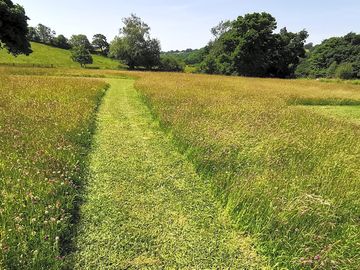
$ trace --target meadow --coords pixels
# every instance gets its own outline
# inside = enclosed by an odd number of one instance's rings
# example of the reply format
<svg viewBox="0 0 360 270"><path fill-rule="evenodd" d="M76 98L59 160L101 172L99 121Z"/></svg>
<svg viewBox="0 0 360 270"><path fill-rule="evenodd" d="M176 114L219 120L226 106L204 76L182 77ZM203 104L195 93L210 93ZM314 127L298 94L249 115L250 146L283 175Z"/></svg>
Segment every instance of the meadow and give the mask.
<svg viewBox="0 0 360 270"><path fill-rule="evenodd" d="M297 269L357 269L360 264L360 239L359 226L360 202L359 198L360 188L360 128L358 122L360 95L360 87L355 85L312 81L265 79L173 74L146 74L136 82L136 86L155 115L161 122L164 129L169 131L180 149L195 165L198 172L206 179L211 179L213 190L241 229L258 239L261 252L269 257L274 268ZM337 115L346 109L351 112L344 118ZM334 108L326 113L320 112L324 106Z"/></svg>
<svg viewBox="0 0 360 270"><path fill-rule="evenodd" d="M92 79L5 75L1 74L0 79L0 236L0 269L59 269L63 262L63 256L68 252L72 229L71 225L75 217L77 203L82 185L86 175L87 154L91 141L91 135L94 128L94 121L96 110L107 86L104 82Z"/></svg>
<svg viewBox="0 0 360 270"><path fill-rule="evenodd" d="M80 65L77 63L72 61L71 56L70 50L66 50L49 46L47 45L31 42L33 53L28 56L22 55L15 57L9 54L4 50L0 50L0 66L3 65L30 67L51 67L74 68L80 68ZM118 69L124 67L119 62L103 56L97 55L93 55L93 64L87 66L88 68L97 69Z"/></svg>
<svg viewBox="0 0 360 270"><path fill-rule="evenodd" d="M283 80L197 75L189 74L59 69L47 69L0 67L3 75L0 79L2 95L0 104L2 119L2 134L1 171L7 181L2 180L1 217L4 225L1 229L1 260L5 265L17 263L18 254L23 254L22 266L62 264L62 251L56 241L66 238L70 223L69 214L76 196L80 194L76 185L83 182L84 168L77 171L77 160L84 161L91 139L88 131L105 84L96 78L118 78L131 77L136 78L135 86L164 131L168 132L179 151L191 161L204 181L210 183L212 191L239 230L254 239L257 251L268 258L273 269L358 269L360 249L359 219L360 209L360 170L360 136L359 120L360 86L355 84L306 80ZM95 77L91 78L62 78L58 76ZM50 116L57 120L46 121Z"/></svg>

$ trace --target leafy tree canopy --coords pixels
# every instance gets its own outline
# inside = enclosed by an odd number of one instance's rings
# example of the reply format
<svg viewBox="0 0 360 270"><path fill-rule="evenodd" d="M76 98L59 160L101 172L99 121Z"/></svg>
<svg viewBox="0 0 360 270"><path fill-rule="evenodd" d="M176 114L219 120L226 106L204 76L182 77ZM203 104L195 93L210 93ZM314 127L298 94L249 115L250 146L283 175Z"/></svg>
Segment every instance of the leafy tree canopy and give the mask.
<svg viewBox="0 0 360 270"><path fill-rule="evenodd" d="M151 39L150 34L150 27L134 14L129 17L123 19L124 27L120 31L120 35L116 37L110 45L110 56L123 61L128 65L130 69L134 69L136 67L144 67L148 69L151 69L160 64L160 42L156 39Z"/></svg>
<svg viewBox="0 0 360 270"><path fill-rule="evenodd" d="M46 26L42 24L38 24L37 28L36 26L36 31L40 42L46 44L52 44L54 37L55 39L56 32L51 29L51 28Z"/></svg>
<svg viewBox="0 0 360 270"><path fill-rule="evenodd" d="M280 77L289 77L293 75L296 67L300 61L300 57L305 57L304 43L308 35L305 30L298 33L294 33L288 32L286 28L282 29L278 34L273 32L277 29L277 23L274 17L267 13L255 13L237 17L236 21L221 23L211 31L215 36L215 40L209 43L208 47L206 48L209 52L201 66L202 70L207 73L212 73L225 74L229 75L233 74L245 76L258 76L263 77L267 76Z"/></svg>
<svg viewBox="0 0 360 270"><path fill-rule="evenodd" d="M103 55L107 55L109 51L109 42L108 44L107 39L104 35L100 34L97 34L93 36L93 38L92 45L95 50L99 50Z"/></svg>
<svg viewBox="0 0 360 270"><path fill-rule="evenodd" d="M63 35L59 35L53 39L53 45L59 48L66 49L70 49L71 47L67 38Z"/></svg>
<svg viewBox="0 0 360 270"><path fill-rule="evenodd" d="M93 48L91 44L86 35L80 34L78 35L72 35L69 41L70 45L74 48L79 47L83 47L89 51L93 51Z"/></svg>
<svg viewBox="0 0 360 270"><path fill-rule="evenodd" d="M309 53L307 57L300 64L296 72L298 76L307 77L307 76L316 77L332 77L336 76L335 68L339 67L341 69L337 73L341 73L340 71L346 69L347 73L345 77L349 77L349 70L352 70L352 78L360 78L360 35L351 32L343 37L333 37L323 41L320 45L315 46ZM351 65L344 65L349 64Z"/></svg>
<svg viewBox="0 0 360 270"><path fill-rule="evenodd" d="M30 43L27 39L28 31L28 27L27 20L29 19L26 15L24 8L22 6L15 4L10 0L0 0L0 49L3 48L7 49L8 52L14 55L24 54L28 55L32 52Z"/></svg>
<svg viewBox="0 0 360 270"><path fill-rule="evenodd" d="M185 64L180 60L170 55L162 55L160 61L160 67L159 65L160 70L164 71L175 72L183 72L185 68Z"/></svg>
<svg viewBox="0 0 360 270"><path fill-rule="evenodd" d="M81 45L79 46L73 47L72 51L71 52L71 57L74 62L78 62L81 66L82 67L86 67L87 64L91 64L93 63L93 59L91 54L90 52L85 46Z"/></svg>

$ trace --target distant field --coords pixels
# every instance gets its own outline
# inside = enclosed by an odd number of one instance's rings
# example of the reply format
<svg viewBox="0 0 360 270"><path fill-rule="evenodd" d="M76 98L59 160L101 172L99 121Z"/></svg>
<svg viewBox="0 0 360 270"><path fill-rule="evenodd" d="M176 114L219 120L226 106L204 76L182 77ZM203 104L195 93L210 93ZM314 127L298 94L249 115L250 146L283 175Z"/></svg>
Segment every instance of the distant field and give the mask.
<svg viewBox="0 0 360 270"><path fill-rule="evenodd" d="M360 264L360 229L359 225L360 203L360 125L354 125L353 120L359 116L360 87L356 85L310 81L239 78L212 76L171 74L148 74L137 81L136 86L165 128L170 131L180 148L196 166L199 172L206 178L211 180L218 196L240 227L259 239L263 253L271 258L272 265L289 269L357 269ZM296 105L328 105L326 114L310 108Z"/></svg>
<svg viewBox="0 0 360 270"><path fill-rule="evenodd" d="M7 53L6 50L0 50L0 65L4 64L11 65L16 64L14 65L34 66L32 65L49 67L52 65L56 67L81 68L79 64L72 61L70 57L71 55L70 51L49 46L37 43L31 43L32 47L33 53L28 56L22 55L15 57ZM102 56L94 55L93 56L94 63L92 65L88 65L89 68L112 69L118 69L122 67L119 62Z"/></svg>
<svg viewBox="0 0 360 270"><path fill-rule="evenodd" d="M0 75L0 269L59 269L63 262L62 255L71 235L70 230L71 213L74 209L76 200L79 194L79 187L84 179L86 157L89 147L96 109L103 94L106 83L97 80L72 78L68 79L31 76L8 76Z"/></svg>

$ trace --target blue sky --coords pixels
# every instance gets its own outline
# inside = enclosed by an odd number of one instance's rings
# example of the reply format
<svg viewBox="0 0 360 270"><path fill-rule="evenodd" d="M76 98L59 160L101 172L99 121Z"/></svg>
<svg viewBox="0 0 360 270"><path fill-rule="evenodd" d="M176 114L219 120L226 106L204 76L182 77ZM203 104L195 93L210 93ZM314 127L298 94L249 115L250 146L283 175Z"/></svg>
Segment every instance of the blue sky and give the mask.
<svg viewBox="0 0 360 270"><path fill-rule="evenodd" d="M115 36L122 25L121 19L134 12L152 27L152 36L160 39L163 50L194 48L199 48L205 45L211 38L210 29L220 21L226 19L235 19L237 16L252 12L269 12L277 18L279 28L285 26L291 31L308 30L310 36L308 41L318 43L327 37L343 35L351 31L360 33L360 0L305 0L301 1L281 0L189 0L177 1L155 0L55 0L12 0L25 7L27 14L31 19L29 25L36 25L42 23L54 29L59 34L63 34L68 37L74 34L84 33L90 38L93 34L104 33L110 41Z"/></svg>

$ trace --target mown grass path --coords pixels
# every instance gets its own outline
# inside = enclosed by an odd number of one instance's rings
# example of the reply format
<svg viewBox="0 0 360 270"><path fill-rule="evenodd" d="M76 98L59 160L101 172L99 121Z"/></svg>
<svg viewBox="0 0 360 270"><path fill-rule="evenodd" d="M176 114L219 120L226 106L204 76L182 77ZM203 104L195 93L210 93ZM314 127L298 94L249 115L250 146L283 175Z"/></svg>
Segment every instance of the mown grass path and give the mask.
<svg viewBox="0 0 360 270"><path fill-rule="evenodd" d="M112 79L108 81L111 86L100 109L98 120L98 129L94 139L94 147L91 159L91 175L86 191L86 200L81 209L81 220L76 244L78 250L75 256L75 269L262 269L262 262L251 247L251 241L232 228L226 217L220 213L208 185L198 177L190 163L177 152L170 139L159 128L133 86L133 80L120 80Z"/></svg>

